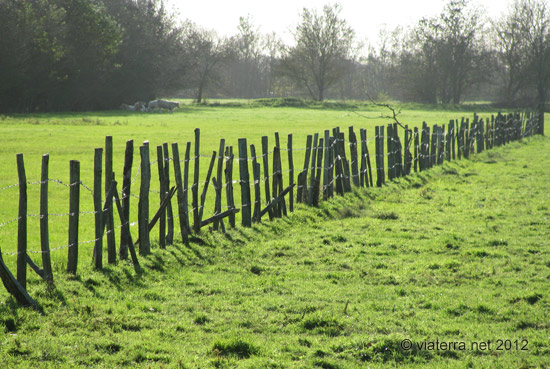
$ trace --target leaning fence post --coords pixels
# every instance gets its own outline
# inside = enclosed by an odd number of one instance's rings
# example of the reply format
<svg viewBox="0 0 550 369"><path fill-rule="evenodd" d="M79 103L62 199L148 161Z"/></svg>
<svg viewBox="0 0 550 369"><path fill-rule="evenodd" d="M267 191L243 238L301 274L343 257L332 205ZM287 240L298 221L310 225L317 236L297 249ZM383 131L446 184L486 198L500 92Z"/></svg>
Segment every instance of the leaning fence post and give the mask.
<svg viewBox="0 0 550 369"><path fill-rule="evenodd" d="M102 269L102 258L103 224L104 218L102 208L102 187L101 183L102 177L102 160L103 148L96 148L94 154L94 189L93 196L95 219L95 242L93 254L95 269Z"/></svg>
<svg viewBox="0 0 550 369"><path fill-rule="evenodd" d="M78 261L78 234L79 216L80 174L80 162L75 160L70 160L70 190L69 219L68 242L68 250L67 273L76 274Z"/></svg>
<svg viewBox="0 0 550 369"><path fill-rule="evenodd" d="M211 176L215 162L216 158L216 153L214 150L213 152L209 166L206 179L201 196L200 201L200 207L198 219L198 224L194 224L194 229L196 234L200 233L201 224L203 216L205 206L206 196Z"/></svg>
<svg viewBox="0 0 550 369"><path fill-rule="evenodd" d="M25 290L26 288L26 270L27 262L26 258L27 254L27 184L23 156L22 153L16 155L17 161L17 166L19 182L19 200L18 223L18 242L17 265L17 280Z"/></svg>
<svg viewBox="0 0 550 369"><path fill-rule="evenodd" d="M262 142L263 169L264 175L265 188L266 204L269 205L272 200L270 190L270 183L269 164L268 155L269 157L268 146L268 136L262 136L261 140ZM274 220L274 213L271 208L268 213L270 220ZM275 196L275 194L272 195Z"/></svg>
<svg viewBox="0 0 550 369"><path fill-rule="evenodd" d="M251 227L251 206L250 195L249 176L248 165L247 142L246 138L239 138L238 142L239 158L239 167L240 177L241 191L242 225L245 227Z"/></svg>

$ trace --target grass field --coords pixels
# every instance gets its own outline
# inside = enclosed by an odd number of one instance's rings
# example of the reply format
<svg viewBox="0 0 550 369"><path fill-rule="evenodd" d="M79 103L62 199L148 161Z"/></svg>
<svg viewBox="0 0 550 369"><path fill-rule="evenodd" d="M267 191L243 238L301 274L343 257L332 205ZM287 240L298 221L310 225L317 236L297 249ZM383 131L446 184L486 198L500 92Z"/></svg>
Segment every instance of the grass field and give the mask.
<svg viewBox="0 0 550 369"><path fill-rule="evenodd" d="M5 291L0 289L0 355L5 368L137 367L150 368L301 368L432 367L513 368L550 367L550 299L549 187L550 141L540 136L403 179L379 189L358 190L348 196L325 202L318 209L301 207L288 218L230 232L227 236L205 232L199 242L186 247L178 243L164 251L154 248L151 256L141 259L146 272L138 277L126 262L94 272L88 262L81 263L77 278L62 273L65 254L54 260L55 289L50 291L35 277L30 278L29 291L45 309L46 316L19 307ZM93 147L102 146L105 134L113 135L120 168L125 139L150 140L152 146L167 141L191 141L194 127L201 126L203 154L216 149L221 136L236 143L237 137L246 137L258 145L262 135L295 133L295 147L301 147L306 135L339 125L371 128L388 121L367 120L345 110L325 109L235 107L187 107L172 115L129 115L117 113L6 117L0 124L3 138L0 188L16 183L15 152L25 152L28 180L39 179L40 154L51 153L51 177L68 177L68 159L79 159L88 166L90 185ZM422 110L404 110L401 119L409 125L443 123L471 112ZM3 250L15 250L15 224L0 228ZM17 189L2 190L2 215L8 214L9 194L17 194ZM59 242L66 241L66 224L58 225ZM413 349L405 351L399 347L409 339ZM5 256L9 265L14 265L14 257ZM378 111L365 111L361 114L381 115Z"/></svg>
<svg viewBox="0 0 550 369"><path fill-rule="evenodd" d="M212 101L210 106L191 105L185 100L181 108L173 114L155 114L118 111L0 116L0 134L3 139L0 148L0 190L18 183L15 153L23 153L28 181L36 184L40 177L41 155L50 154L50 178L69 183L69 161L75 159L81 161L81 180L91 189L93 184L93 148L104 146L106 134L113 136L114 148L114 170L119 181L122 177L125 144L130 138L135 141L133 175L136 180L131 188L134 194L139 194L139 177L135 177L139 166L139 146L147 139L151 146L151 161L156 160L156 146L165 143L179 142L182 159L186 141L194 141L194 128L201 128L201 155L200 180L204 181L211 152L218 149L219 139L226 138L226 145L233 145L236 153L238 137L246 137L249 144L255 144L257 152L261 152L261 136L267 135L271 149L275 143L274 133L279 131L282 147L286 149L287 135L292 132L295 150L305 147L306 136L339 126L347 134L347 126L354 125L358 135L359 128L367 128L369 140L374 137L374 126L387 124L393 121L381 117L391 113L387 109L354 102L343 104L329 102L321 105L291 107L285 106L272 106L252 101L233 100L221 102ZM421 125L424 120L430 125L448 123L449 119L472 118L474 111L478 111L484 117L496 112L486 105L448 106L443 111L432 106L404 105L399 116L400 121L413 127ZM0 191L0 224L17 219L18 187ZM51 182L49 187L50 213L65 215L68 211L68 188ZM50 218L51 248L67 245L67 217L60 216ZM0 240L4 252L15 251L17 221L0 228ZM81 216L81 241L94 240L93 214ZM38 217L30 217L29 222L29 238L29 250L39 250ZM29 185L29 214L39 214L39 185ZM92 195L82 188L81 201L81 211L93 212ZM304 150L294 152L294 165L298 169L303 166ZM152 191L158 190L156 165L152 165ZM209 191L206 215L213 210L213 191ZM137 200L131 207L131 221L137 221ZM283 151L283 170L288 169L286 153ZM235 198L239 200L240 189L237 184ZM62 263L67 256L63 254L56 262ZM370 141L370 151L374 153L374 142ZM151 212L157 199L152 199ZM131 231L137 234L137 228L133 227ZM268 100L269 104L280 100Z"/></svg>

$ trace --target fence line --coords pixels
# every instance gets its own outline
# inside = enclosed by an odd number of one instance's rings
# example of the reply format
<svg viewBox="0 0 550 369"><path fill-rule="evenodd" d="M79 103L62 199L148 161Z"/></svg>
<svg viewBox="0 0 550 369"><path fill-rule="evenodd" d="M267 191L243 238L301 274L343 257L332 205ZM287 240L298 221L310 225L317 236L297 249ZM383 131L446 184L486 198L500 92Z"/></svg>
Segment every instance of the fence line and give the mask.
<svg viewBox="0 0 550 369"><path fill-rule="evenodd" d="M305 147L292 148L292 134L288 135L288 148L280 148L279 134L275 132L275 144L270 151L267 136L263 136L261 154L257 154L254 145L248 145L246 139L239 139L237 153L221 139L219 151L206 156L200 153L200 129L195 129L194 156L190 156L191 142L187 142L184 159L180 161L178 143L172 144L172 158L167 143L157 146L157 160L149 159L149 141L140 146L140 164L133 166L133 140L128 141L126 147L123 184L119 193L112 169L112 137L106 136L105 168L101 160L103 148L97 148L94 169L94 191L80 181L80 167L78 161L71 161L71 179L68 184L58 179L47 178L47 159L40 181L26 182L22 154L17 155L20 183L0 188L0 192L18 186L20 195L19 217L0 224L0 228L18 221L18 252L0 253L0 276L25 291L27 264L49 283L54 283L48 256L52 251L68 249L67 271L76 275L78 259L78 245L94 244L93 257L95 268L102 269L102 238L107 237L108 263L116 263L116 233L120 232L119 259L127 259L130 252L136 272L140 270L134 243L142 255L150 253L150 232L159 221L159 247L173 243L174 219L179 219L182 242L187 243L191 233L200 233L202 227L213 224L214 230L226 231L224 220L229 220L230 228L235 228L235 214L241 212L242 226L249 227L268 213L270 219L286 216L293 208L293 201L315 206L322 200L352 191L352 187L367 187L378 186L397 178L476 153L542 132L543 119L534 113L521 114L517 113L483 119L474 114L474 119L451 120L448 125L435 125L430 127L425 123L419 128L398 127L397 123L376 127L374 136L367 139L367 129L361 129L358 141L353 126L349 127L348 139L338 126L321 134L308 135ZM70 209L68 213L47 213L47 185L50 181L70 189ZM69 216L69 241L66 245L49 248L48 216ZM41 220L41 250L27 250L26 221L30 216ZM26 206L27 185L41 184L41 214L27 214ZM95 239L86 241L78 241L79 216L95 214ZM80 211L79 187L86 189L94 199L94 211ZM17 279L14 278L1 259L2 255L17 256ZM292 152L305 151L303 170L296 169L299 178L294 182L294 165ZM138 220L132 223L128 218L131 198L138 198ZM160 204L154 216L149 218L150 193L159 194ZM199 181L200 158L211 160L205 181ZM160 190L151 190L151 166L157 164ZM215 193L215 207L206 204L206 196L211 180ZM42 254L44 269L40 269L27 254ZM235 205L233 186L240 184L241 202ZM288 169L282 170L281 151L288 152ZM10 289L19 302L29 305L32 301ZM139 239L133 243L130 228L137 225L139 229ZM140 176L140 194L135 196L130 189ZM115 228L112 222L115 206L121 221ZM173 165L173 180L177 186L170 189L169 165ZM177 193L177 214L172 213L172 197ZM189 184L189 165L194 162L193 183ZM233 163L238 162L239 175L233 180ZM369 152L368 144L374 141L375 153ZM284 175L288 175L288 187L283 188ZM223 188L226 193L226 204L222 205ZM404 132L403 141L398 134L402 128ZM264 197L259 185L265 184ZM272 160L271 171L269 167L270 155ZM212 171L217 160L217 171ZM263 165L263 176L259 175Z"/></svg>

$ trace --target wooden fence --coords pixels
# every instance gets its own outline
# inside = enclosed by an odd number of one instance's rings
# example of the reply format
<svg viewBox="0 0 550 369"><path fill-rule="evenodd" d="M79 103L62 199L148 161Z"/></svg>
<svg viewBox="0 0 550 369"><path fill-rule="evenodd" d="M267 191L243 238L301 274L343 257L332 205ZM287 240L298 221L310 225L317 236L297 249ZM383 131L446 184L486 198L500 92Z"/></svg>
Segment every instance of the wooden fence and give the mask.
<svg viewBox="0 0 550 369"><path fill-rule="evenodd" d="M181 159L178 142L171 145L172 157L167 143L156 147L156 161L152 162L149 142L144 142L139 148L140 159L139 170L140 184L138 200L138 239L132 240L129 217L133 183L131 170L134 156L134 141L126 142L122 187L118 183L113 172L113 137L106 137L105 148L95 148L93 191L80 181L80 162L72 160L70 164L69 203L68 224L68 244L50 250L48 223L48 185L51 181L64 184L48 176L49 155L43 155L40 185L40 251L42 268L31 258L27 249L27 181L22 153L17 155L18 184L2 189L19 186L19 210L17 219L0 224L0 228L14 221L18 223L17 252L3 254L17 256L17 272L15 278L4 262L0 250L0 276L7 290L22 304L41 309L26 291L27 265L48 283L54 284L50 255L53 250L67 249L67 273L76 274L78 269L79 239L80 189L84 187L92 194L95 220L95 239L83 243L93 243L93 265L97 270L103 267L104 238L106 242L107 264L130 258L137 274L141 269L138 256L151 253L151 232L158 222L158 246L163 249L173 243L175 238L174 228L178 227L182 242L187 244L193 234L199 234L204 226L208 226L225 233L227 229L236 227L236 214L240 212L241 226L249 227L264 220L266 216L271 220L285 216L294 210L295 202L316 206L323 200L352 191L352 187L380 187L388 181L455 160L541 132L544 120L534 113L515 113L482 119L475 114L472 120L450 121L448 125L429 127L425 122L421 128L410 129L397 123L374 127L374 136L369 139L366 129L359 129L359 140L353 126L348 128L347 136L337 128L307 136L305 148L294 149L292 133L288 135L286 148L281 148L279 135L275 132L275 145L270 151L267 136L261 138L261 154L244 138L239 139L236 151L221 138L218 151L209 156L207 175L203 182L199 182L200 164L200 129L195 129L194 152L191 158L191 142L187 142ZM160 188L155 215L150 219L152 167L156 163ZM204 212L209 188L214 190L214 214L205 219ZM296 150L306 150L303 166L295 168L293 155ZM240 187L240 203L236 203L234 192L237 183ZM286 150L288 169L283 171L282 160ZM369 142L374 140L374 152L369 151ZM121 225L114 228L115 213ZM189 175L191 163L194 167L192 180ZM238 176L233 174L234 166L238 166ZM119 229L120 233L117 249L116 235ZM288 180L285 188L284 174Z"/></svg>

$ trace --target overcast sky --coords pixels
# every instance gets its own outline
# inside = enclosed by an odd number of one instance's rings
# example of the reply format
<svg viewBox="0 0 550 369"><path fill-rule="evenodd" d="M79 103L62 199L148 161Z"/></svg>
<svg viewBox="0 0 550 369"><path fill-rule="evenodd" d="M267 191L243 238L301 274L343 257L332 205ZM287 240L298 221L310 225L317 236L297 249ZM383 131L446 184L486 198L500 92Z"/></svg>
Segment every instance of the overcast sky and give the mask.
<svg viewBox="0 0 550 369"><path fill-rule="evenodd" d="M299 14L304 7L309 8L321 9L326 4L332 4L336 1L304 0L198 0L165 0L169 7L177 11L182 19L189 19L201 26L215 30L221 35L232 35L237 33L239 17L250 14L254 24L259 28L260 32L265 33L275 32L287 42L291 39L289 30L293 29L299 20ZM342 14L349 24L356 32L358 39L362 41L367 39L371 42L376 42L380 29L385 25L388 30L392 30L398 25L408 25L416 23L420 18L439 14L448 0L339 0L338 2L342 7ZM472 4L481 8L484 13L492 17L497 17L507 9L512 0L471 0Z"/></svg>

